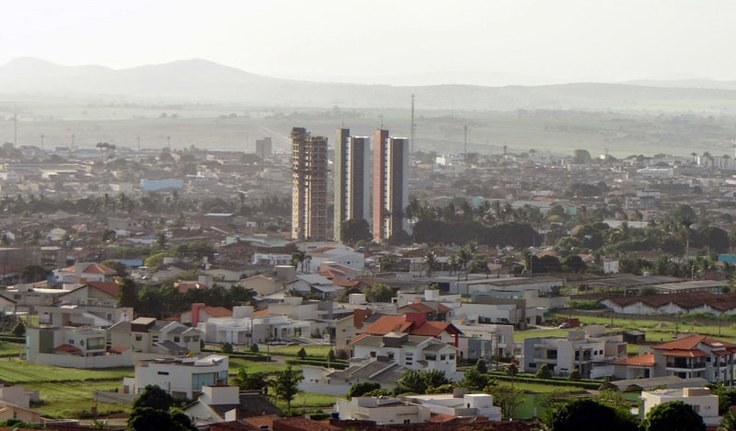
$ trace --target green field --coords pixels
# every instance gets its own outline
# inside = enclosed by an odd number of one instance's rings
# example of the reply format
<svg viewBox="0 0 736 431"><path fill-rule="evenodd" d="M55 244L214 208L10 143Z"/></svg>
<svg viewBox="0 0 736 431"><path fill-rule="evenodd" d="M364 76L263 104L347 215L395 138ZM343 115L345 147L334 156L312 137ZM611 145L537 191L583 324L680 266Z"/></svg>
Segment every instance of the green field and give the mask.
<svg viewBox="0 0 736 431"><path fill-rule="evenodd" d="M94 380L92 381L111 380L122 380L123 377L128 377L133 375L133 368L131 367L96 370L92 370L65 368L36 364L13 358L4 358L0 360L0 381L8 383L59 382L77 381Z"/></svg>
<svg viewBox="0 0 736 431"><path fill-rule="evenodd" d="M273 373L281 371L287 367L287 364L279 362L260 362L250 361L238 358L231 357L229 360L229 365L230 373L236 373L241 366L249 373L254 373L258 372L263 373Z"/></svg>
<svg viewBox="0 0 736 431"><path fill-rule="evenodd" d="M515 330L513 338L516 343L520 343L527 338L536 337L560 337L567 336L569 329L559 329L555 328L553 329L533 329L521 331Z"/></svg>
<svg viewBox="0 0 736 431"><path fill-rule="evenodd" d="M331 347L327 345L292 345L290 346L270 346L270 354L275 355L295 356L303 347L308 356L326 358Z"/></svg>
<svg viewBox="0 0 736 431"><path fill-rule="evenodd" d="M109 414L130 411L129 406L95 402L92 395L96 391L113 391L121 388L122 382L79 382L57 383L36 383L24 385L27 389L38 390L42 400L40 404L32 405L33 409L37 410L45 416L55 418L72 418L89 415L93 407L97 407L98 414L104 416Z"/></svg>
<svg viewBox="0 0 736 431"><path fill-rule="evenodd" d="M0 342L0 357L14 356L18 356L23 353L25 349L23 344L14 343L8 342Z"/></svg>

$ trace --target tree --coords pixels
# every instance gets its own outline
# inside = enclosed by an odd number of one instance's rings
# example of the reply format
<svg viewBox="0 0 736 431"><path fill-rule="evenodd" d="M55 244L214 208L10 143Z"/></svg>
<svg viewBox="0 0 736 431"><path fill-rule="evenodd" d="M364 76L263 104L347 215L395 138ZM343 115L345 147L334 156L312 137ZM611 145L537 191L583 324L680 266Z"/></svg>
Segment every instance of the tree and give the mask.
<svg viewBox="0 0 736 431"><path fill-rule="evenodd" d="M521 389L509 384L501 384L487 387L484 392L491 394L493 397L495 404L501 408L502 419L507 420L512 419L515 410L524 403L524 393Z"/></svg>
<svg viewBox="0 0 736 431"><path fill-rule="evenodd" d="M552 431L572 431L585 430L608 431L634 431L638 429L636 422L629 416L624 416L612 408L599 403L591 399L575 399L554 410L548 418L548 428Z"/></svg>
<svg viewBox="0 0 736 431"><path fill-rule="evenodd" d="M156 430L179 431L197 431L197 428L192 425L191 420L185 413L177 410L170 411L147 408L140 408L132 410L128 422L128 429L132 431L147 431Z"/></svg>
<svg viewBox="0 0 736 431"><path fill-rule="evenodd" d="M723 417L723 419L718 429L720 431L736 431L736 410L729 410Z"/></svg>
<svg viewBox="0 0 736 431"><path fill-rule="evenodd" d="M350 399L354 397L360 397L370 392L382 389L381 385L379 383L367 382L363 382L359 383L353 384L347 394L347 399Z"/></svg>
<svg viewBox="0 0 736 431"><path fill-rule="evenodd" d="M413 370L409 370L404 372L397 382L396 391L398 393L407 393L422 394L426 393L427 387L426 382L419 371Z"/></svg>
<svg viewBox="0 0 736 431"><path fill-rule="evenodd" d="M371 303L383 302L384 303L390 302L395 294L395 290L392 288L383 284L378 283L368 287L364 289L364 293L366 296L366 300Z"/></svg>
<svg viewBox="0 0 736 431"><path fill-rule="evenodd" d="M643 423L645 431L705 431L706 427L702 418L690 405L680 401L671 401L653 407L647 414Z"/></svg>
<svg viewBox="0 0 736 431"><path fill-rule="evenodd" d="M23 268L21 274L21 278L23 282L33 283L44 280L47 278L49 271L42 267L38 265L28 265Z"/></svg>
<svg viewBox="0 0 736 431"><path fill-rule="evenodd" d="M307 355L307 353L304 347L302 347L297 353L297 357L302 360L306 359Z"/></svg>
<svg viewBox="0 0 736 431"><path fill-rule="evenodd" d="M484 388L490 384L491 379L489 375L485 373L480 372L477 368L468 368L465 372L462 378L458 384L458 386L467 388L473 390L480 390Z"/></svg>
<svg viewBox="0 0 736 431"><path fill-rule="evenodd" d="M237 372L235 377L231 378L231 383L239 387L240 390L256 390L265 391L267 387L267 381L265 375L262 373L256 373L248 374L244 368L240 367Z"/></svg>
<svg viewBox="0 0 736 431"><path fill-rule="evenodd" d="M128 267L117 259L107 259L101 262L102 265L114 270L117 272L116 276L122 277L126 277L128 274Z"/></svg>
<svg viewBox="0 0 736 431"><path fill-rule="evenodd" d="M222 353L228 354L233 353L233 351L234 349L232 344L227 342L223 344L221 348Z"/></svg>
<svg viewBox="0 0 736 431"><path fill-rule="evenodd" d="M11 331L13 335L17 337L21 337L25 336L26 332L26 328L25 325L22 320L18 319Z"/></svg>
<svg viewBox="0 0 736 431"><path fill-rule="evenodd" d="M569 380L575 381L579 381L581 379L581 375L579 371L576 369L571 372L570 371L569 377L568 375Z"/></svg>
<svg viewBox="0 0 736 431"><path fill-rule="evenodd" d="M368 222L364 219L350 219L343 222L340 227L341 229L341 241L348 244L354 244L360 241L370 241L373 239Z"/></svg>
<svg viewBox="0 0 736 431"><path fill-rule="evenodd" d="M488 368L486 362L481 358L480 358L476 361L475 368L478 372L479 372L484 374L488 372Z"/></svg>
<svg viewBox="0 0 736 431"><path fill-rule="evenodd" d="M132 405L133 409L142 408L148 408L167 411L176 404L173 397L157 385L147 385L142 392L134 401Z"/></svg>
<svg viewBox="0 0 736 431"><path fill-rule="evenodd" d="M286 369L276 374L276 378L269 382L273 391L272 394L277 399L286 402L287 406L287 411L291 413L291 403L299 392L299 384L304 378L300 370L296 370L289 366Z"/></svg>
<svg viewBox="0 0 736 431"><path fill-rule="evenodd" d="M536 377L542 379L549 379L552 377L552 373L548 365L547 364L543 364L539 369L536 374Z"/></svg>
<svg viewBox="0 0 736 431"><path fill-rule="evenodd" d="M581 149L577 149L574 151L573 162L573 163L578 164L584 164L589 163L592 159L590 154L587 150Z"/></svg>
<svg viewBox="0 0 736 431"><path fill-rule="evenodd" d="M434 267L437 263L437 256L435 252L431 250L427 250L423 256L422 261L425 267L427 277L431 277Z"/></svg>

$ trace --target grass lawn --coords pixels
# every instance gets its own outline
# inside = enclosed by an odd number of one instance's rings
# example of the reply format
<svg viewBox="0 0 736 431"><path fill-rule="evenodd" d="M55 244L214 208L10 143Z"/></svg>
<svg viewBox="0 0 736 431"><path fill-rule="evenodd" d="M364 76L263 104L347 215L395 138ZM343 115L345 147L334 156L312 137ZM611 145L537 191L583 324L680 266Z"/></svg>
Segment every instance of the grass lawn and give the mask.
<svg viewBox="0 0 736 431"><path fill-rule="evenodd" d="M720 329L717 323L709 324L701 324L694 318L683 317L681 321L675 322L656 320L634 319L627 319L619 315L614 315L613 322L613 327L611 327L611 320L610 316L579 316L573 316L579 319L583 323L587 325L592 324L597 324L606 325L610 330L619 329L637 330L645 332L647 341L652 342L668 341L675 338L675 333L681 334L686 332L707 335L727 340L736 338L736 323L729 320L722 319Z"/></svg>
<svg viewBox="0 0 736 431"><path fill-rule="evenodd" d="M7 342L0 342L0 357L13 356L17 356L24 352L25 346L22 344Z"/></svg>
<svg viewBox="0 0 736 431"><path fill-rule="evenodd" d="M569 329L533 329L521 331L514 330L514 342L521 343L527 338L536 337L564 337L568 335Z"/></svg>
<svg viewBox="0 0 736 431"><path fill-rule="evenodd" d="M258 372L265 373L275 373L283 370L288 366L284 363L274 362L262 362L252 361L231 357L229 360L229 369L231 373L236 373L239 368L243 367L249 373L254 373ZM296 365L294 368L298 368Z"/></svg>
<svg viewBox="0 0 736 431"><path fill-rule="evenodd" d="M304 348L308 356L326 358L331 347L327 345L293 345L291 346L271 346L270 349L271 354L275 355L296 356L299 351ZM265 353L265 348L261 350Z"/></svg>
<svg viewBox="0 0 736 431"><path fill-rule="evenodd" d="M308 412L332 411L337 398L336 396L307 392L303 392L298 394L292 402L292 409L295 411L300 411L304 408ZM276 400L275 405L285 412L286 410L286 403Z"/></svg>
<svg viewBox="0 0 736 431"><path fill-rule="evenodd" d="M23 385L28 389L38 390L43 403L31 406L46 416L56 418L68 418L88 414L94 406L97 406L98 414L103 415L120 412L129 412L129 406L94 402L92 396L95 391L111 391L121 387L121 382L80 382L78 383L35 383Z"/></svg>
<svg viewBox="0 0 736 431"><path fill-rule="evenodd" d="M131 367L92 370L65 368L36 364L13 358L4 358L0 360L0 380L9 383L46 382L76 381L93 380L122 380L123 377L129 377L133 375L133 368Z"/></svg>

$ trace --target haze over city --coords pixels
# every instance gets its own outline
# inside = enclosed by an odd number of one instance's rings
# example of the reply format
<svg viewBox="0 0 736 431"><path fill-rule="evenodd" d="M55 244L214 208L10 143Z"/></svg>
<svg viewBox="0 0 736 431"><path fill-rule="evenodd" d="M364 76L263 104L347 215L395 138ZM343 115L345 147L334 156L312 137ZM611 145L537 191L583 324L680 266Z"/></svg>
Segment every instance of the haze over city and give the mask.
<svg viewBox="0 0 736 431"><path fill-rule="evenodd" d="M0 13L0 430L254 431L736 431L736 57L730 54L736 3L716 0L497 0L374 0L50 1L6 1Z"/></svg>
<svg viewBox="0 0 736 431"><path fill-rule="evenodd" d="M94 64L118 69L199 57L262 75L305 79L396 84L459 83L493 85L581 82L616 82L639 79L672 79L691 78L736 80L736 59L724 53L723 42L736 39L731 19L736 13L736 4L725 0L700 2L655 0L597 1L466 1L454 3L434 1L213 1L101 2L75 0L63 2L33 0L5 3L0 18L1 64L19 57L34 57L65 65Z"/></svg>

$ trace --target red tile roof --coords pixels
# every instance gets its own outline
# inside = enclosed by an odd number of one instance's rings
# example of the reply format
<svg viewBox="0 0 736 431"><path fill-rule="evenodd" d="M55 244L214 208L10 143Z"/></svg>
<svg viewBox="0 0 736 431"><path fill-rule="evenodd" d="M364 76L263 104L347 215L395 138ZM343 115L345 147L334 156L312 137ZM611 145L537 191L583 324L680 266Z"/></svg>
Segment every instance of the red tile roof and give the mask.
<svg viewBox="0 0 736 431"><path fill-rule="evenodd" d="M663 353L665 356L672 357L680 357L689 358L700 357L704 357L708 356L707 353L699 349L684 350L676 349L668 350Z"/></svg>
<svg viewBox="0 0 736 431"><path fill-rule="evenodd" d="M637 366L647 367L651 367L656 364L653 353L641 354L643 355L634 356L614 361L614 365Z"/></svg>
<svg viewBox="0 0 736 431"><path fill-rule="evenodd" d="M455 333L460 333L451 323L447 322L426 321L418 327L411 329L410 333L413 335L429 336L436 337L444 332Z"/></svg>
<svg viewBox="0 0 736 431"><path fill-rule="evenodd" d="M700 335L690 335L671 341L659 344L653 346L654 349L667 350L688 350L695 349L697 345L704 341L706 338L706 336Z"/></svg>
<svg viewBox="0 0 736 431"><path fill-rule="evenodd" d="M65 352L75 354L80 354L81 350L78 348L69 344L62 344L54 348L54 350L62 352Z"/></svg>
<svg viewBox="0 0 736 431"><path fill-rule="evenodd" d="M217 318L224 317L232 317L232 311L224 307L206 306L202 309L208 316Z"/></svg>
<svg viewBox="0 0 736 431"><path fill-rule="evenodd" d="M364 333L372 335L384 335L393 332L406 332L411 327L412 323L406 320L405 315L397 316L385 315L387 316L382 316L364 329Z"/></svg>
<svg viewBox="0 0 736 431"><path fill-rule="evenodd" d="M110 276L118 274L116 273L118 272L106 266L102 265L98 263L91 263L85 267L82 273L95 274L108 275Z"/></svg>
<svg viewBox="0 0 736 431"><path fill-rule="evenodd" d="M107 294L114 298L118 297L120 288L118 284L114 282L99 282L92 281L85 283L89 286L97 290Z"/></svg>

